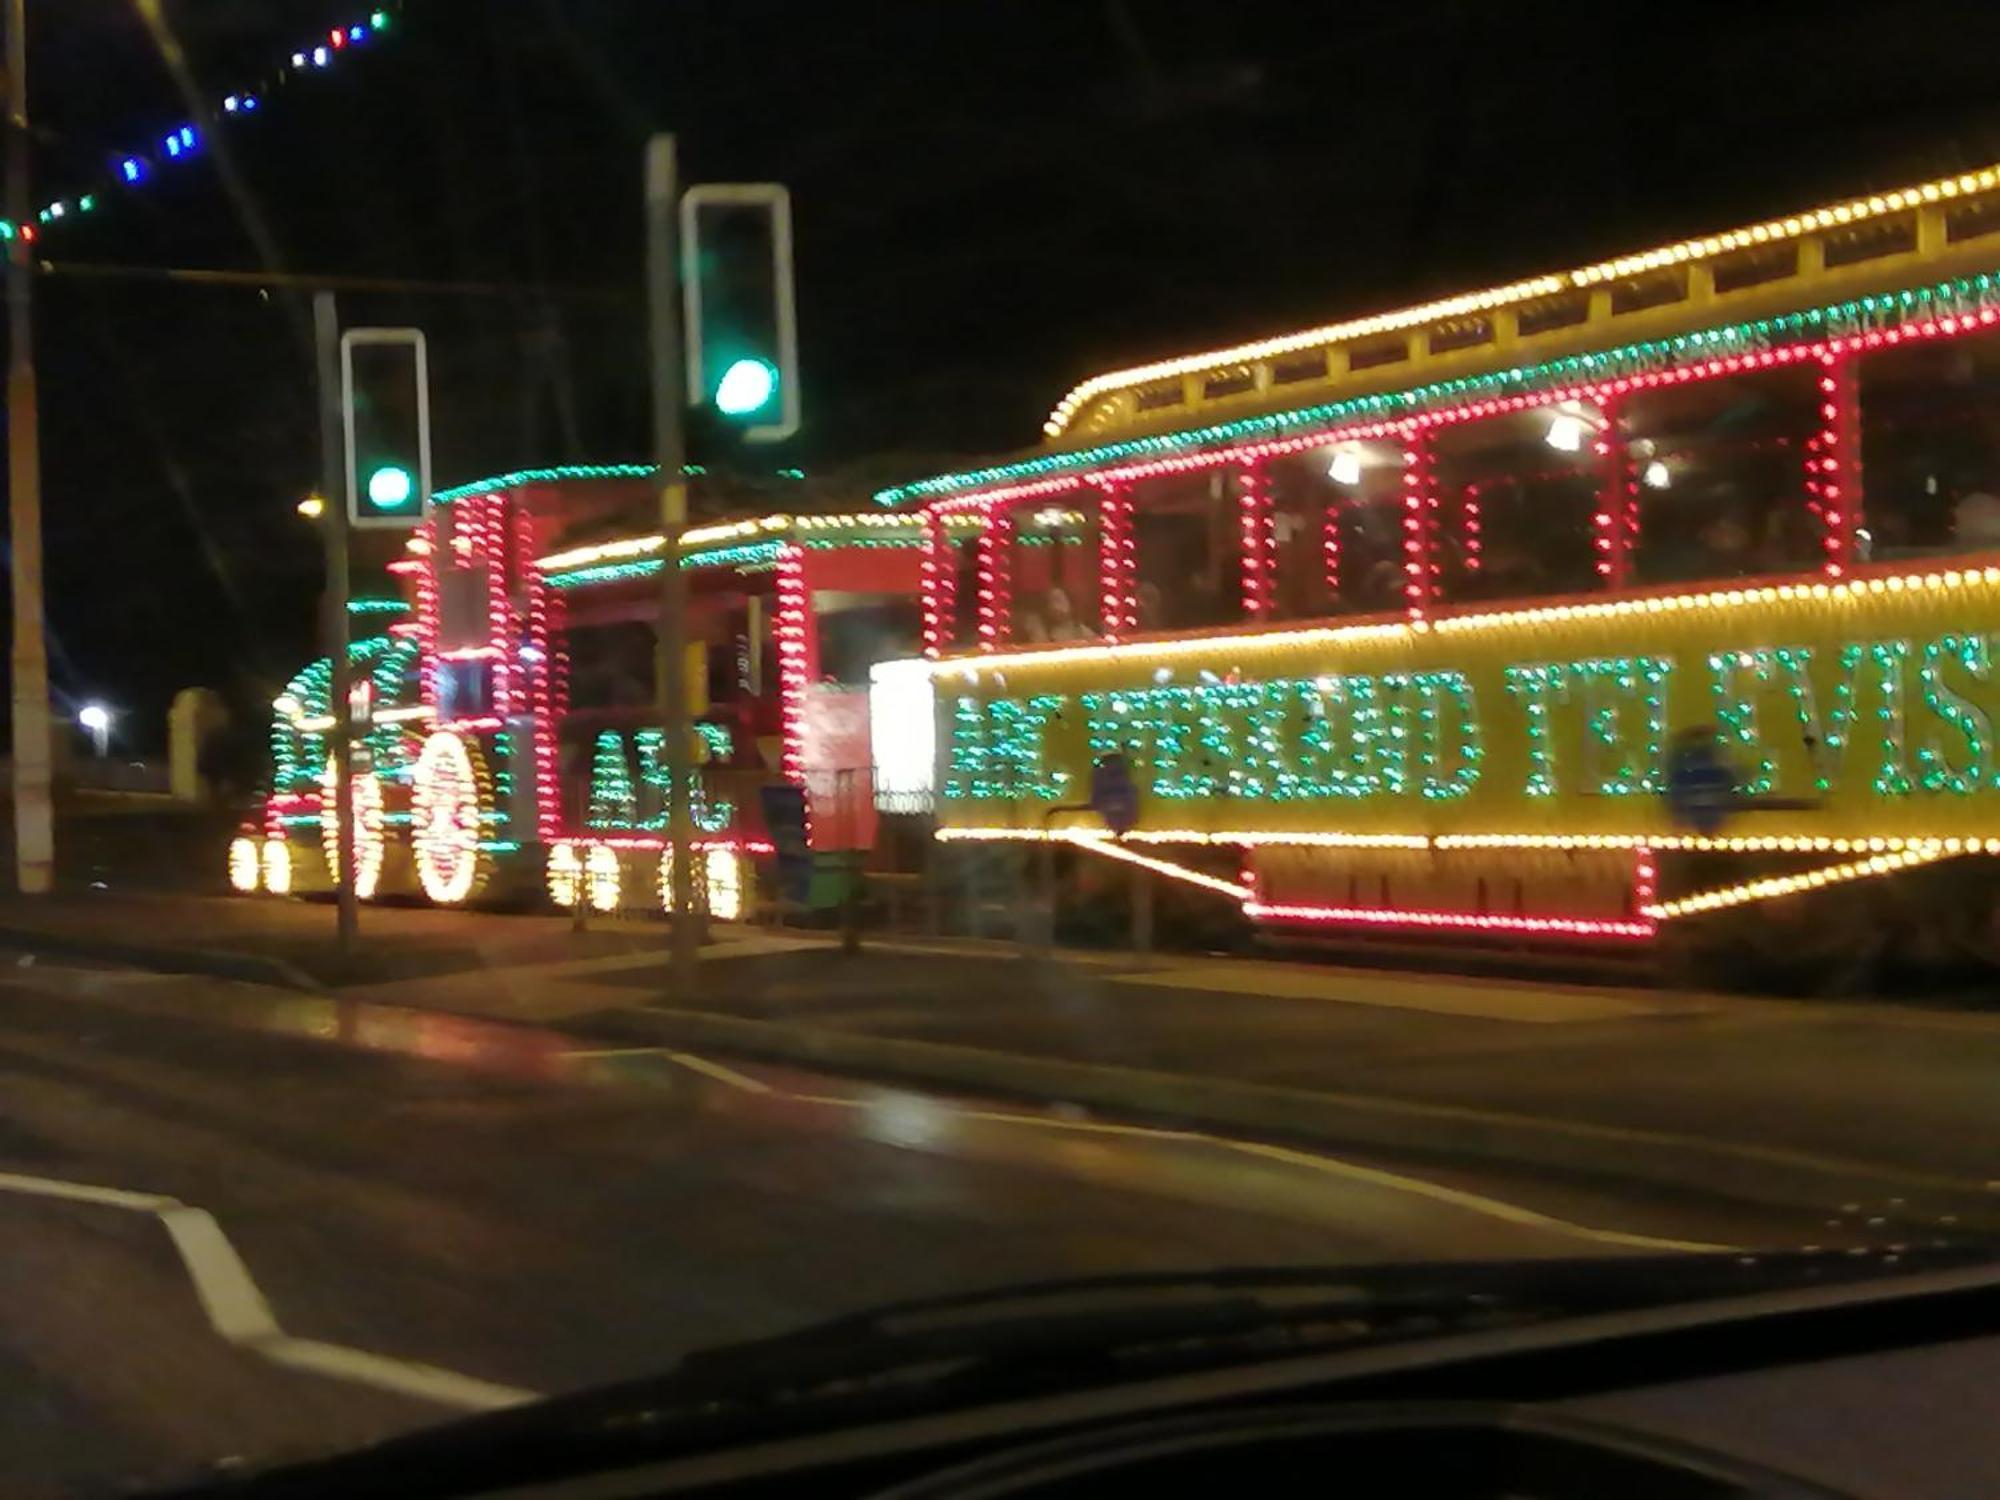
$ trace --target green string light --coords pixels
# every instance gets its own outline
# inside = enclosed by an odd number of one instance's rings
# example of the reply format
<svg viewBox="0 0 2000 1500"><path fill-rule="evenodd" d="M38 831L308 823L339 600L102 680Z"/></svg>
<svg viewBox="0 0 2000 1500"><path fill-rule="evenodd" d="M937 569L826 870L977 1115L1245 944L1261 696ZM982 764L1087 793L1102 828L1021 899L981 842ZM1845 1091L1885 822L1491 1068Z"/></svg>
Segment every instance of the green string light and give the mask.
<svg viewBox="0 0 2000 1500"><path fill-rule="evenodd" d="M611 464L607 465L567 465L517 470L472 481L435 493L432 501L438 505L532 484L543 484L582 480L617 479L645 479L655 474L656 466L648 464Z"/></svg>
<svg viewBox="0 0 2000 1500"><path fill-rule="evenodd" d="M660 558L652 557L600 564L546 575L545 582L552 588L563 590L622 582L657 575L663 566ZM685 554L680 561L681 568L730 567L744 569L775 565L785 544L776 541L735 545Z"/></svg>
<svg viewBox="0 0 2000 1500"><path fill-rule="evenodd" d="M637 798L623 736L616 731L599 732L594 742L586 826L596 829L631 829L638 824Z"/></svg>
<svg viewBox="0 0 2000 1500"><path fill-rule="evenodd" d="M1991 666L1987 637L1982 634L1949 634L1925 645L1918 674L1921 693L1926 704L1940 722L1963 738L1966 757L1963 766L1955 765L1937 737L1926 740L1916 748L1920 784L1927 790L1966 795L1994 784L1992 721L1986 711L1950 687L1943 678L1945 661L1955 661L1972 681L1983 684L1990 682Z"/></svg>

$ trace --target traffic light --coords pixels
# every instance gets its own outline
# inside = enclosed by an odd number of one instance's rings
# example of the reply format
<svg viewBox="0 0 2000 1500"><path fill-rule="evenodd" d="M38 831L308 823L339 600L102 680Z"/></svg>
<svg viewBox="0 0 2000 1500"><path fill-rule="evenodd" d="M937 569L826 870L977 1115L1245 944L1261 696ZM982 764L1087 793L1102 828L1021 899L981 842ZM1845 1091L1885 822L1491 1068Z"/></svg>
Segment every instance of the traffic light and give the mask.
<svg viewBox="0 0 2000 1500"><path fill-rule="evenodd" d="M780 441L798 431L800 410L789 190L778 184L708 184L691 187L680 200L680 226L688 404L711 411L721 424L752 443Z"/></svg>
<svg viewBox="0 0 2000 1500"><path fill-rule="evenodd" d="M343 411L346 445L347 513L350 525L359 528L413 528L425 520L432 492L426 343L420 329L358 328L344 332L341 341Z"/></svg>

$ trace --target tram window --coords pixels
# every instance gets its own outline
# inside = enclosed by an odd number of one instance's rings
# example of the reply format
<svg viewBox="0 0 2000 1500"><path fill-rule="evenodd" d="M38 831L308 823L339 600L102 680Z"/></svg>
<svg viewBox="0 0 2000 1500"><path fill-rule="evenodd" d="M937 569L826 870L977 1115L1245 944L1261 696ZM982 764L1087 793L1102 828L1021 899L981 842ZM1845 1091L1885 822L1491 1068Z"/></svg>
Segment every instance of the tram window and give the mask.
<svg viewBox="0 0 2000 1500"><path fill-rule="evenodd" d="M1083 640L1097 635L1099 628L1099 539L1096 504L1077 496L1015 509L1011 584L1013 603L1010 639L1023 644Z"/></svg>
<svg viewBox="0 0 2000 1500"><path fill-rule="evenodd" d="M459 649L485 645L490 638L491 626L488 618L490 595L488 568L482 564L468 567L448 566L438 571L438 648Z"/></svg>
<svg viewBox="0 0 2000 1500"><path fill-rule="evenodd" d="M880 662L918 656L921 652L922 608L915 598L823 591L814 596L820 678L847 686L868 684L870 667Z"/></svg>
<svg viewBox="0 0 2000 1500"><path fill-rule="evenodd" d="M2000 392L2000 336L1984 333L1878 351L1862 357L1859 368L1864 546L1864 558L1887 562L1947 552L2000 549Z"/></svg>
<svg viewBox="0 0 2000 1500"><path fill-rule="evenodd" d="M1273 462L1270 467L1276 549L1273 609L1276 618L1291 619L1397 611L1404 606L1404 562L1401 524L1402 468L1400 451L1395 445L1354 443Z"/></svg>
<svg viewBox="0 0 2000 1500"><path fill-rule="evenodd" d="M1239 527L1234 474L1218 470L1144 482L1134 487L1135 603L1139 631L1197 629L1232 623L1241 618L1241 579Z"/></svg>
<svg viewBox="0 0 2000 1500"><path fill-rule="evenodd" d="M655 633L651 622L630 620L577 626L567 631L564 645L568 661L568 700L571 707L580 710L650 706L655 700Z"/></svg>
<svg viewBox="0 0 2000 1500"><path fill-rule="evenodd" d="M961 533L954 528L949 532L951 561L954 576L953 607L947 625L950 648L969 651L979 644L980 605L979 594L979 538L976 532Z"/></svg>
<svg viewBox="0 0 2000 1500"><path fill-rule="evenodd" d="M1750 373L1644 391L1628 397L1620 414L1620 433L1639 477L1638 530L1632 554L1631 577L1640 584L1714 580L1812 570L1824 559L1821 531L1806 506L1805 471L1808 441L1820 428L1817 371L1800 368Z"/></svg>
<svg viewBox="0 0 2000 1500"><path fill-rule="evenodd" d="M439 718L446 722L480 717L493 713L492 664L486 659L458 659L440 661L437 678L439 701L438 708Z"/></svg>
<svg viewBox="0 0 2000 1500"><path fill-rule="evenodd" d="M746 600L719 600L703 613L695 630L706 644L706 697L710 703L727 702L748 691L749 608Z"/></svg>
<svg viewBox="0 0 2000 1500"><path fill-rule="evenodd" d="M1436 438L1435 482L1440 508L1436 563L1443 597L1448 601L1497 601L1590 591L1604 586L1597 568L1594 519L1599 507L1598 463L1590 443L1589 415L1528 411L1444 429Z"/></svg>

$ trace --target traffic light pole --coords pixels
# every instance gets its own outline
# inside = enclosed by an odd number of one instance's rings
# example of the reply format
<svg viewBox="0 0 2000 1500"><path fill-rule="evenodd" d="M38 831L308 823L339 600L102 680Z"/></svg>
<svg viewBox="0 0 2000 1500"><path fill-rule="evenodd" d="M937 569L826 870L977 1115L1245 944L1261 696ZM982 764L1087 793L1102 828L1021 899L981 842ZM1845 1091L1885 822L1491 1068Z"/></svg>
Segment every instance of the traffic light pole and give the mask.
<svg viewBox="0 0 2000 1500"><path fill-rule="evenodd" d="M679 565L680 540L689 519L685 467L685 399L678 266L678 191L675 137L663 133L648 140L645 168L645 202L654 426L662 540L658 625L660 706L668 776L668 837L671 898L670 994L683 999L692 993L697 977L698 937L693 901L691 778L693 771L686 677L687 577Z"/></svg>
<svg viewBox="0 0 2000 1500"><path fill-rule="evenodd" d="M333 293L322 291L314 295L313 303L322 450L322 494L327 501L320 519L324 534L326 569L324 635L331 665L330 688L337 830L333 878L337 907L337 947L343 953L351 951L358 935L358 896L353 877L355 841L348 603L350 584L347 485L337 304Z"/></svg>
<svg viewBox="0 0 2000 1500"><path fill-rule="evenodd" d="M11 542L13 811L18 889L25 894L46 894L53 886L53 826L51 796L51 742L42 566L41 483L38 432L38 394L33 348L33 251L18 227L7 257L6 276L10 343L6 392ZM7 116L5 214L15 226L32 226L25 0L8 0L6 50Z"/></svg>

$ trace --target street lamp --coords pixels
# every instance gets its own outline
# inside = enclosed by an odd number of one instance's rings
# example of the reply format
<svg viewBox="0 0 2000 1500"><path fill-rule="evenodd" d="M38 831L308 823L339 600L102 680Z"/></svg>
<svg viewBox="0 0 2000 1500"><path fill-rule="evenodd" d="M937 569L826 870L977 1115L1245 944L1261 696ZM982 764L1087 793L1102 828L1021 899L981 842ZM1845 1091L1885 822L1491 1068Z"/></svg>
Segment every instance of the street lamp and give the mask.
<svg viewBox="0 0 2000 1500"><path fill-rule="evenodd" d="M311 521L317 521L324 514L325 502L321 496L315 493L306 496L297 503L296 510L299 515Z"/></svg>
<svg viewBox="0 0 2000 1500"><path fill-rule="evenodd" d="M108 753L108 742L112 719L111 711L100 702L90 702L82 706L77 715L78 724L91 735L97 755L102 758Z"/></svg>

